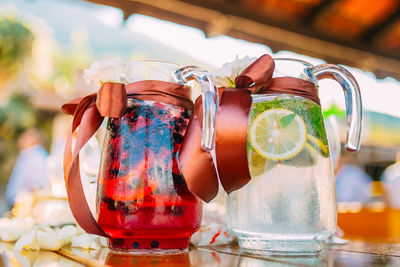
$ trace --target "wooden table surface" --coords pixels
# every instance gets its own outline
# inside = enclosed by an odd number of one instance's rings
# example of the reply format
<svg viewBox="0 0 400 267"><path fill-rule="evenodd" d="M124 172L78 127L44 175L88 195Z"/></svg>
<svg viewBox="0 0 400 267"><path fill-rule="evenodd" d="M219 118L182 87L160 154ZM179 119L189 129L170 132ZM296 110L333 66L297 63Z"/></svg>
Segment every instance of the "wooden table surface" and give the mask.
<svg viewBox="0 0 400 267"><path fill-rule="evenodd" d="M18 252L13 250L14 244L8 243L0 242L0 267L7 266L106 266L212 266L296 266L400 266L400 244L378 243L371 243L360 241L351 241L346 245L331 245L323 255L315 257L277 257L247 254L235 246L199 247L190 249L188 253L178 255L164 256L125 256L110 253L108 249L104 248L99 250L85 250L67 247L55 252L45 251L22 251Z"/></svg>

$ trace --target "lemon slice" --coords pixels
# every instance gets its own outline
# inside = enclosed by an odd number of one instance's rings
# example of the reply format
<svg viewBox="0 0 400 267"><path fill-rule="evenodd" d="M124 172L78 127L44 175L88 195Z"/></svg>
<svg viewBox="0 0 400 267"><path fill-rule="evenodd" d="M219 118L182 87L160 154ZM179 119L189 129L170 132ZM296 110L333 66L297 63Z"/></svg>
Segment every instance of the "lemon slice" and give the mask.
<svg viewBox="0 0 400 267"><path fill-rule="evenodd" d="M289 110L283 109L270 109L263 112L257 116L251 125L249 135L250 139L250 143L257 153L264 157L264 158L277 161L291 158L297 155L304 147L307 137L305 124L301 117Z"/></svg>
<svg viewBox="0 0 400 267"><path fill-rule="evenodd" d="M250 150L249 152L248 150L248 157L249 167L250 173L252 177L258 176L270 170L279 164L275 161L269 160L265 158L260 155L254 150Z"/></svg>
<svg viewBox="0 0 400 267"><path fill-rule="evenodd" d="M329 155L329 150L327 145L326 145L319 139L309 134L307 136L307 140L310 145L311 145L325 157L328 157Z"/></svg>

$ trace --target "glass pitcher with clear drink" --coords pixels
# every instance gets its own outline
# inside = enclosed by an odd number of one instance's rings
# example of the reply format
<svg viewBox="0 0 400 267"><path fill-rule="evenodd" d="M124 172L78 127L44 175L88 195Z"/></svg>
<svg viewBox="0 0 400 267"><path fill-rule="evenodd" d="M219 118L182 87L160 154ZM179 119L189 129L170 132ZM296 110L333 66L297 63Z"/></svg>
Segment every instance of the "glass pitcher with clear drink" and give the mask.
<svg viewBox="0 0 400 267"><path fill-rule="evenodd" d="M306 81L314 87L316 92L314 98L290 93L261 93L253 94L248 123L247 138L247 157L251 179L244 187L229 194L227 201L227 217L228 228L238 238L240 246L247 250L273 254L316 254L322 252L329 237L334 233L336 225L336 197L334 179L324 121L316 89L318 80L328 78L336 80L343 88L346 100L348 137L346 146L348 150L355 151L359 149L362 118L362 109L359 88L353 76L346 70L336 65L324 64L315 66L303 61L292 59L275 59L275 68L271 84L275 81L295 78Z"/></svg>

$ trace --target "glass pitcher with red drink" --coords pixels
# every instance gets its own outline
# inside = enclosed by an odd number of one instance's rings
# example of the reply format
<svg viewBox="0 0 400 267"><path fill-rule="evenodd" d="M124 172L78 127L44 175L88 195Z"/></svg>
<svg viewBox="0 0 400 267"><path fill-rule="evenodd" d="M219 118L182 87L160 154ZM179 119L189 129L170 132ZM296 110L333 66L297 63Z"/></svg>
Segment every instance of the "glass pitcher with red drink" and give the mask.
<svg viewBox="0 0 400 267"><path fill-rule="evenodd" d="M182 142L191 114L191 109L155 101L144 101L129 97L125 114L120 118L112 118L108 120L98 181L97 196L97 224L112 238L108 240L110 249L119 252L146 252L175 253L186 249L189 245L191 235L199 228L202 209L200 200L191 193L188 189L180 169L178 157ZM129 63L130 72L125 75L126 83L149 81L177 82L183 85L182 90L191 90L187 83L191 80L197 80L203 91L204 104L203 109L204 126L202 136L202 148L209 151L213 146L214 138L213 127L218 103L216 88L208 74L193 67L182 67L170 63L143 61Z"/></svg>
<svg viewBox="0 0 400 267"><path fill-rule="evenodd" d="M191 235L200 227L202 211L201 201L189 191L181 170L179 155L192 112L191 88L196 84L202 89L202 126L199 131L199 150L210 151L214 146L214 136L215 120L218 104L218 93L215 85L208 73L195 67L182 67L172 63L149 61L136 61L125 65L125 70L121 72L121 83L104 83L98 93L79 99L62 106L64 111L74 115L73 133L80 124L75 151L68 150L71 142L67 142L64 160L65 177L70 205L76 220L88 232L109 237L109 248L115 253L162 254L181 253L189 247ZM101 123L103 117L107 117L107 125L98 177L96 208L96 218L89 214L86 201L82 193L79 174L79 150ZM107 110L114 110L118 102L124 106L118 116L102 115L102 101L107 103ZM123 94L123 101L115 100ZM101 90L109 90L107 94L102 94ZM124 88L119 93L118 88Z"/></svg>

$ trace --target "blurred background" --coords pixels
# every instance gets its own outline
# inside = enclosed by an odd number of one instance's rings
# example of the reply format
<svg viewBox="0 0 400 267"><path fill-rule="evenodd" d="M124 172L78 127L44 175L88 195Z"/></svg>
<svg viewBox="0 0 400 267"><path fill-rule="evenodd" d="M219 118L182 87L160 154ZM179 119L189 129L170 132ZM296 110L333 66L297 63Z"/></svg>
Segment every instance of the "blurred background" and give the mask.
<svg viewBox="0 0 400 267"><path fill-rule="evenodd" d="M5 190L18 154L18 139L25 130L34 128L39 130L43 138L43 146L49 155L49 169L62 180L61 160L63 147L62 141L71 121L60 113L60 106L69 100L93 92L98 88L88 86L82 79L83 70L89 67L92 61L117 56L127 60L149 59L169 61L184 65L197 65L212 71L233 60L247 55L256 57L266 53L276 57L289 57L302 59L314 64L326 62L343 65L354 75L360 84L365 113L363 141L361 151L353 155L342 150L341 160L337 167L338 183L340 175L340 167L345 164L357 166L357 174L346 174L362 177L356 187L367 185L363 196L358 199L355 192L339 198L339 223L348 237L361 237L372 233L362 227L363 215L382 230L379 235L400 240L400 231L394 230L398 215L387 211L400 209L400 203L390 199L396 194L396 178L400 178L400 169L396 164L396 155L400 148L400 82L400 2L396 0L211 0L196 1L192 0L87 0L0 0L0 215L6 211ZM338 126L341 143L345 143L345 105L342 91L336 83L324 80L320 82L320 96L326 119L333 115ZM392 171L382 175L388 166L392 166ZM382 218L386 218L386 226L382 228ZM395 190L389 194L386 188Z"/></svg>

